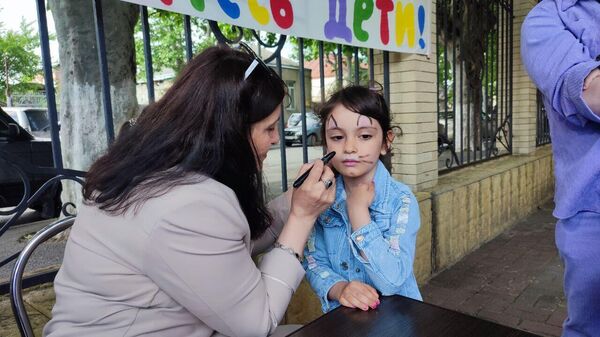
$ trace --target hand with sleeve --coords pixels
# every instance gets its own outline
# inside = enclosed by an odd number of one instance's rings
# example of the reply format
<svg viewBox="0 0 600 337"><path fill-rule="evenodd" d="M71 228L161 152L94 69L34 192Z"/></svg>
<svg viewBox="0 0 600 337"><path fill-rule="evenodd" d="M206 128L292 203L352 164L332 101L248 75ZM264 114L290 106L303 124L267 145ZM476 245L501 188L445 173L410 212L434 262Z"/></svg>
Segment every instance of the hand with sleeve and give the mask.
<svg viewBox="0 0 600 337"><path fill-rule="evenodd" d="M357 308L366 311L370 309L368 308L375 309L380 304L378 292L374 288L364 283L357 281L353 281L349 282L338 282L329 290L329 296L333 299L338 301L343 306L351 308Z"/></svg>
<svg viewBox="0 0 600 337"><path fill-rule="evenodd" d="M600 69L596 68L586 78L584 82L582 95L584 100L589 107L591 111L595 113L596 115L600 115Z"/></svg>

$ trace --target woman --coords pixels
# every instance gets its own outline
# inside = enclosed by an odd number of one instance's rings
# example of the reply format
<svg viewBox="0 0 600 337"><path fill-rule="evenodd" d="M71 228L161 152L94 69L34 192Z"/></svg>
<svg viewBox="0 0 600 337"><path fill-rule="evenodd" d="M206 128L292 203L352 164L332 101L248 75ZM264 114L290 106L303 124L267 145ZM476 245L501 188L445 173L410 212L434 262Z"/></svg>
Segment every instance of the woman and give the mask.
<svg viewBox="0 0 600 337"><path fill-rule="evenodd" d="M44 336L264 336L274 333L291 297L304 275L300 261L304 245L318 215L333 202L336 186L327 187L334 178L333 172L320 161L315 162L308 178L301 187L265 205L260 169L271 146L279 141L277 126L281 104L286 93L285 85L279 77L250 53L219 46L207 49L191 61L161 100L147 107L128 131L120 136L105 155L91 166L83 191L85 200L68 240L63 264L55 280L56 303L53 309L53 317L44 330ZM256 267L250 255L271 247ZM307 170L312 165L304 165L300 172Z"/></svg>

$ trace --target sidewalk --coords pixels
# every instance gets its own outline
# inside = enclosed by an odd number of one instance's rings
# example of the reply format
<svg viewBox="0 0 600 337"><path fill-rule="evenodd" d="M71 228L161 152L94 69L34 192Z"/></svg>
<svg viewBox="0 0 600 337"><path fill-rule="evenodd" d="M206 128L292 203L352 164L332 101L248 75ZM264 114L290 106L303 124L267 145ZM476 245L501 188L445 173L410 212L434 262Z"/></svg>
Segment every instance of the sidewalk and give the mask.
<svg viewBox="0 0 600 337"><path fill-rule="evenodd" d="M556 220L550 215L554 204L548 203L531 215L463 259L452 267L433 278L421 289L424 301L485 319L545 336L560 336L562 323L566 316L566 303L562 289L563 283L563 268L554 243L554 227Z"/></svg>

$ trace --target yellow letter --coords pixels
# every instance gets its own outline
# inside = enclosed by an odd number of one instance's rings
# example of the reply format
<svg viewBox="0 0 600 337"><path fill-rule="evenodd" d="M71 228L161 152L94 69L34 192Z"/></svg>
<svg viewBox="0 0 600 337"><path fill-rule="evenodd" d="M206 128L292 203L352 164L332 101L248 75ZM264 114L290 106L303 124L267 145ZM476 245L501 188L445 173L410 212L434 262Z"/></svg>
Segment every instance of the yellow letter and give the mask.
<svg viewBox="0 0 600 337"><path fill-rule="evenodd" d="M249 0L248 3L251 13L255 20L262 25L265 25L269 23L269 14L267 8L263 7L259 5L257 0Z"/></svg>
<svg viewBox="0 0 600 337"><path fill-rule="evenodd" d="M408 39L408 47L413 48L415 44L415 12L413 3L408 3L404 8L400 1L396 6L396 42L399 47L404 43L404 35L406 32Z"/></svg>

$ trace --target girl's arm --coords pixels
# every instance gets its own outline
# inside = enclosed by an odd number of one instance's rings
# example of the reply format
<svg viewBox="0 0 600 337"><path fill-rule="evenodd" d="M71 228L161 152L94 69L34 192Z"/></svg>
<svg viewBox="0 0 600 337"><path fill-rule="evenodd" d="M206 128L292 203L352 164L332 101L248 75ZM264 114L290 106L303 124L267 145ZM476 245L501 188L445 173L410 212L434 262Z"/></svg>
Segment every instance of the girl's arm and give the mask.
<svg viewBox="0 0 600 337"><path fill-rule="evenodd" d="M328 257L327 248L324 241L323 227L317 222L308 240L304 253L304 257L303 266L306 271L306 278L313 289L319 298L321 303L323 312L327 312L339 306L339 302L330 296L330 290L338 283L347 281L345 278L335 272L332 268Z"/></svg>
<svg viewBox="0 0 600 337"><path fill-rule="evenodd" d="M372 220L368 224L353 232L351 236L353 253L364 265L376 288L386 295L395 293L413 273L413 267L415 252L416 238L420 223L420 215L418 202L410 191L401 191L399 203L394 208L389 228L384 231L379 229L386 226L381 226Z"/></svg>

